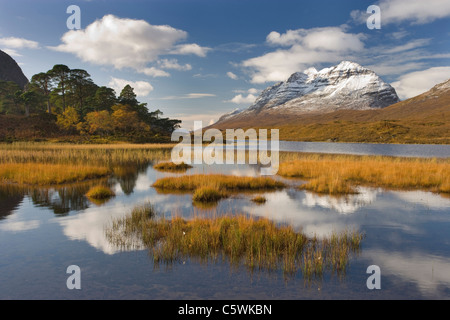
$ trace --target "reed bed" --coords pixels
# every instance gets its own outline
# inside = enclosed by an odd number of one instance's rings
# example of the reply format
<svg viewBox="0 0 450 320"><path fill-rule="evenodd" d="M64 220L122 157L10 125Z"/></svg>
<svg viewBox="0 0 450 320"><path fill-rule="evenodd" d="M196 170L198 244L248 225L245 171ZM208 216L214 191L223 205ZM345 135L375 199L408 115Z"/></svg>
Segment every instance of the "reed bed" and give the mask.
<svg viewBox="0 0 450 320"><path fill-rule="evenodd" d="M450 193L450 159L442 159L400 158L395 157L373 156L351 156L329 155L304 155L300 154L296 156L290 156L292 160L287 160L281 163L278 174L285 177L300 178L309 181L300 187L319 193L336 194L356 193L354 187L359 185L408 190L423 189L441 193Z"/></svg>
<svg viewBox="0 0 450 320"><path fill-rule="evenodd" d="M129 247L130 241L135 242L138 238L150 252L155 265L164 264L168 265L189 259L199 260L204 263L222 261L227 261L234 266L244 264L250 271L259 270L265 270L269 271L282 270L285 275L293 276L300 270L305 278L321 277L326 270L341 274L346 272L351 254L359 252L363 236L360 232L348 231L332 234L329 238L321 239L308 237L287 225L278 225L265 218L256 218L245 215L225 216L208 218L200 217L195 217L189 220L178 217L167 219L158 213L150 204L142 206L136 207L129 215L124 218L113 220L112 224L106 231L107 238L112 244L122 247Z"/></svg>
<svg viewBox="0 0 450 320"><path fill-rule="evenodd" d="M69 164L86 163L98 165L110 166L134 163L147 163L154 160L165 160L170 159L172 144L146 144L138 145L130 144L86 145L64 144L38 143L14 143L10 144L0 144L0 163L38 163Z"/></svg>
<svg viewBox="0 0 450 320"><path fill-rule="evenodd" d="M0 183L13 183L25 185L57 185L67 183L80 182L92 179L98 179L109 175L111 172L109 168L102 166L78 165L56 164L24 163L0 163Z"/></svg>

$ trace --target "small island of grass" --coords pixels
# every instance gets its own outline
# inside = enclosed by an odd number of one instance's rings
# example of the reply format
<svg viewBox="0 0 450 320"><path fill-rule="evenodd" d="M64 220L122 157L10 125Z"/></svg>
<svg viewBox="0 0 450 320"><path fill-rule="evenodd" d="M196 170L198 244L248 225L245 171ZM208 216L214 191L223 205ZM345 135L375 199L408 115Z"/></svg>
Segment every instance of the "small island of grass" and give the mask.
<svg viewBox="0 0 450 320"><path fill-rule="evenodd" d="M110 199L110 198L115 196L115 192L108 187L104 186L99 185L101 186L96 186L91 188L86 194L86 195L89 199L100 200L105 200Z"/></svg>
<svg viewBox="0 0 450 320"><path fill-rule="evenodd" d="M184 163L176 164L172 162L161 162L163 163L156 164L153 168L159 171L172 172L185 172L189 169L193 167L192 166Z"/></svg>
<svg viewBox="0 0 450 320"><path fill-rule="evenodd" d="M138 239L149 249L155 264L170 264L188 259L197 259L203 262L213 262L225 260L234 265L242 264L251 270L282 270L287 275L293 275L300 270L305 278L320 277L328 270L332 272L343 273L347 267L352 253L358 252L363 236L360 232L352 231L336 232L325 238L308 237L290 226L278 225L266 218L256 218L245 215L237 215L208 218L196 217L188 220L178 217L168 219L156 212L153 206L147 204L133 209L130 215L113 221L112 226L106 230L107 239L113 244L122 247L127 247Z"/></svg>
<svg viewBox="0 0 450 320"><path fill-rule="evenodd" d="M206 202L217 201L227 196L231 192L239 192L263 190L272 190L282 188L285 186L282 182L266 177L240 177L215 174L202 175L188 175L177 177L168 177L157 180L152 186L165 192L177 192L182 191L194 193L193 200L200 202Z"/></svg>

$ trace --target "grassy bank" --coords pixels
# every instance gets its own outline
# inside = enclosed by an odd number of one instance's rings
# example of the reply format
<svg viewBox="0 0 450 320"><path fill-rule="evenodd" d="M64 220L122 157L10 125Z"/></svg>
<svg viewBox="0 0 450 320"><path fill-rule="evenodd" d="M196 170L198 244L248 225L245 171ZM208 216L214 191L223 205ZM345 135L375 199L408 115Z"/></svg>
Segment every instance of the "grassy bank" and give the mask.
<svg viewBox="0 0 450 320"><path fill-rule="evenodd" d="M153 207L149 204L135 208L127 217L114 220L111 227L106 232L109 241L115 245L123 247L127 247L138 239L148 248L152 255L155 264L168 264L189 259L197 259L203 262L226 260L232 265L244 264L251 270L283 270L284 274L292 275L300 270L304 277L322 276L327 269L339 273L345 272L351 254L359 250L364 235L357 232L350 232L334 233L325 239L310 238L288 226L280 226L267 219L250 217L245 215L204 218L196 217L190 220L183 219L179 217L167 219L157 213Z"/></svg>
<svg viewBox="0 0 450 320"><path fill-rule="evenodd" d="M87 163L93 165L111 166L132 163L147 163L152 160L169 160L173 144L143 144L139 145L135 144L96 144L90 145L39 143L20 143L0 144L0 163L39 163L70 164Z"/></svg>
<svg viewBox="0 0 450 320"><path fill-rule="evenodd" d="M128 144L93 145L58 144L46 143L19 142L10 144L0 144L0 183L11 183L33 185L53 185L77 182L105 177L113 173L120 174L128 164L134 168L138 164L144 164L154 160L165 160L170 158L171 144L146 144L142 145Z"/></svg>
<svg viewBox="0 0 450 320"><path fill-rule="evenodd" d="M374 156L318 155L310 155L300 154L281 162L278 174L285 177L299 178L309 181L302 188L320 193L335 194L343 194L355 192L354 186L370 186L406 190L415 190L420 189L443 193L450 193L450 159L439 160L435 159L401 158Z"/></svg>

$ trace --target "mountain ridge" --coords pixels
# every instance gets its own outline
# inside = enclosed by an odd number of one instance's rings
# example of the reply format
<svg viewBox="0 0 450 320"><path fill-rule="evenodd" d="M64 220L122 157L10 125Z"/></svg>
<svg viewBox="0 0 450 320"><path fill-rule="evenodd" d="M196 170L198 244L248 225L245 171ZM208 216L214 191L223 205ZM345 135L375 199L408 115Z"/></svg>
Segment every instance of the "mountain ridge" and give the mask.
<svg viewBox="0 0 450 320"><path fill-rule="evenodd" d="M250 107L240 112L234 111L221 117L218 122L231 120L248 115L275 114L285 114L296 115L314 112L324 113L347 109L364 110L384 108L400 101L394 88L385 82L374 72L354 62L343 60L340 64L318 71L314 68L307 69L302 72L294 72L285 82L280 82L265 89Z"/></svg>
<svg viewBox="0 0 450 320"><path fill-rule="evenodd" d="M275 114L255 116L250 114L225 121L219 122L209 127L221 130L241 128L245 130L249 128L274 128L280 130L280 139L294 141L318 141L378 143L403 143L450 144L450 79L436 85L429 90L419 95L383 108L364 110L341 110L325 113L306 113L295 116L287 114Z"/></svg>

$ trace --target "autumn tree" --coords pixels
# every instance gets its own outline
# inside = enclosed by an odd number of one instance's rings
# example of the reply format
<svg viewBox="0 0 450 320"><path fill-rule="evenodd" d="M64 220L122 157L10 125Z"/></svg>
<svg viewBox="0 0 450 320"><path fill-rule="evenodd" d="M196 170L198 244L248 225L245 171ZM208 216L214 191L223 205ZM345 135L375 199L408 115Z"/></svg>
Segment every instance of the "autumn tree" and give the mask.
<svg viewBox="0 0 450 320"><path fill-rule="evenodd" d="M90 134L95 134L106 135L112 132L113 128L113 122L112 118L110 114L106 109L101 111L97 111L88 113L85 118L86 122L87 129Z"/></svg>
<svg viewBox="0 0 450 320"><path fill-rule="evenodd" d="M76 131L78 123L80 122L80 119L77 111L72 107L68 107L63 113L58 115L57 118L57 125L62 129L68 132L72 133Z"/></svg>

